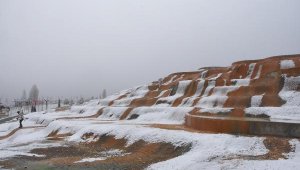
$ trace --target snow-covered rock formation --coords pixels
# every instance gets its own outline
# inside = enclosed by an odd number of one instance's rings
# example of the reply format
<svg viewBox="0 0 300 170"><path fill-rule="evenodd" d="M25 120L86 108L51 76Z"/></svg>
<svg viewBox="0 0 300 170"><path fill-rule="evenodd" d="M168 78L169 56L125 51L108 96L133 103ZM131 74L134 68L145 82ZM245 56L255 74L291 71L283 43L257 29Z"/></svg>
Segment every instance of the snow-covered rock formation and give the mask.
<svg viewBox="0 0 300 170"><path fill-rule="evenodd" d="M102 100L98 103L103 107L101 118L105 118L110 120L135 119L135 121L170 122L183 123L186 119L186 125L202 130L222 132L251 133L249 129L253 129L253 125L245 122L251 122L256 120L266 122L300 122L300 55L291 55L272 57L260 60L242 61L233 63L230 67L212 67L202 68L197 71L174 73L158 81L145 85L126 90ZM225 118L231 121L235 118L233 122L226 123L222 126L218 127L208 128L214 124L224 123L223 118L221 122L219 117ZM205 120L206 124L204 124L202 118L213 117L217 117L213 123ZM255 121L255 126L262 126L256 121ZM231 128L224 131L224 126ZM243 124L236 123L243 120Z"/></svg>

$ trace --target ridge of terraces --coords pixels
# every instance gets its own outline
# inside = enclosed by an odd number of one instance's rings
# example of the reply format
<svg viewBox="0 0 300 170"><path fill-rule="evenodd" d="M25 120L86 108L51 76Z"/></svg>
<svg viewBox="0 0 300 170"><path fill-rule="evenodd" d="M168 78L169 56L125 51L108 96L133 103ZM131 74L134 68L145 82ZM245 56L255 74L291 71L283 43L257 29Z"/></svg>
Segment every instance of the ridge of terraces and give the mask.
<svg viewBox="0 0 300 170"><path fill-rule="evenodd" d="M259 60L250 60L234 62L230 67L205 67L193 72L180 72L171 74L164 78L146 85L133 88L101 100L99 104L103 106L101 116L110 119L137 119L147 121L179 121L193 128L210 131L223 132L249 133L254 134L249 129L257 132L256 126L260 127L261 125L255 125L254 129L247 123L253 121L260 122L264 125L270 122L279 122L283 123L292 122L296 125L300 119L300 112L298 111L300 107L300 54L271 57ZM218 127L215 125L224 123L225 118L233 122ZM218 120L208 123L207 117L210 119ZM224 126L231 128L224 131ZM240 124L240 122L246 122L246 124ZM220 122L219 118L223 118Z"/></svg>

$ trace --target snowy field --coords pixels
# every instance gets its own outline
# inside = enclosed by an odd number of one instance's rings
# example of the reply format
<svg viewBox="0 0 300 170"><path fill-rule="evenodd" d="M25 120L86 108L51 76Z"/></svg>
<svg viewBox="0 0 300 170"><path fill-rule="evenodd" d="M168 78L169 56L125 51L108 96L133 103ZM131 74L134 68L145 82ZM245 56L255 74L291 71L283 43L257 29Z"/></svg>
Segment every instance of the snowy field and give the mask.
<svg viewBox="0 0 300 170"><path fill-rule="evenodd" d="M30 111L31 107L29 105L28 107L26 106L22 107L13 107L11 108L8 116L15 116L17 115L17 111L24 110L22 111L26 114L31 112ZM37 109L38 112L45 111L46 111L46 106L44 105L37 105L36 109ZM47 109L50 110L55 109L57 106L57 104L49 104Z"/></svg>
<svg viewBox="0 0 300 170"><path fill-rule="evenodd" d="M113 136L117 139L126 139L126 147L130 146L136 142L142 140L148 143L169 143L176 147L191 145L191 149L182 155L165 161L155 163L148 166L148 169L232 169L297 169L300 165L300 144L299 140L293 139L288 140L294 151L286 154L286 159L274 160L263 160L239 159L239 157L253 157L266 154L269 150L265 146L263 142L265 137L236 136L225 134L211 134L172 129L164 129L152 127L153 124L161 123L174 125L175 121L170 118L174 116L165 116L162 122L153 120L146 123L152 116L156 112L161 112L162 107L146 111L145 114L151 112L148 116L133 121L129 120L108 120L108 114L93 118L83 118L81 117L94 115L102 106L98 105L98 101L92 101L82 106L73 106L70 110L59 112L54 112L54 110L47 112L40 112L27 114L24 123L25 128L17 131L11 135L8 134L18 127L18 122L14 121L6 123L0 125L0 136L2 136L0 146L0 160L3 161L19 156L38 157L42 158L46 156L32 153L31 150L38 148L48 148L65 145L67 143L78 143L91 142L91 139L82 139L83 135L91 133L98 136L107 135ZM88 163L102 161L111 157L122 157L131 153L122 153L122 151L112 150L107 157L87 157L73 162L76 164L83 162ZM61 141L46 142L49 134L56 131L57 135L70 134ZM172 111L165 110L166 113L172 115ZM178 121L178 126L183 122ZM183 117L178 117L179 121Z"/></svg>

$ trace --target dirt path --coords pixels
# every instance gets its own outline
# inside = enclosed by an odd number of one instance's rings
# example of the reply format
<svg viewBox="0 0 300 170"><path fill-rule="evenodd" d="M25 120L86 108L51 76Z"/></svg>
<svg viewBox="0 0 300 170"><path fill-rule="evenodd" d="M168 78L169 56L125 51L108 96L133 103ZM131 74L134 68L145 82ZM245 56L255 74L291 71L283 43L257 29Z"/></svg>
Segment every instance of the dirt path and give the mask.
<svg viewBox="0 0 300 170"><path fill-rule="evenodd" d="M8 134L4 136L0 136L0 140L6 139L7 138L11 136L17 132L18 131L24 129L30 129L35 128L46 127L44 126L27 126L29 127L17 128L13 130Z"/></svg>

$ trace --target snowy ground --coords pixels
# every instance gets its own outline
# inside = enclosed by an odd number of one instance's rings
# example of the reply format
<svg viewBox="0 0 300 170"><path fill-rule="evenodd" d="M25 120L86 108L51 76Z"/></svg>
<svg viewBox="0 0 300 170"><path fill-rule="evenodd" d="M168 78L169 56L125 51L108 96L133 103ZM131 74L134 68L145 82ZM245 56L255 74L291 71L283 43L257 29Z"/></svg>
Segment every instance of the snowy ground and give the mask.
<svg viewBox="0 0 300 170"><path fill-rule="evenodd" d="M22 107L13 107L11 108L9 113L8 116L15 116L17 115L17 111L23 110L23 111L25 114L30 113L31 108L29 107L31 106L24 106ZM49 104L47 109L46 110L46 105L37 105L36 108L38 112L45 111L50 111L50 112L58 106L58 104ZM61 105L64 106L66 105Z"/></svg>
<svg viewBox="0 0 300 170"><path fill-rule="evenodd" d="M186 131L182 130L154 128L150 125L155 122L147 124L143 121L132 121L128 120L120 121L109 121L101 119L101 117L95 118L87 118L67 119L73 117L80 117L94 115L101 108L95 101L83 106L73 106L69 111L55 112L41 112L28 114L24 123L25 128L17 131L10 136L6 136L17 127L18 123L14 121L6 123L0 125L0 136L5 137L1 139L0 148L0 160L8 160L16 156L42 157L46 156L31 153L31 149L40 148L61 146L67 143L91 142L91 139L83 139L82 136L89 133L99 136L104 135L108 135L113 136L117 139L126 139L126 146L128 147L140 140L150 143L170 143L176 147L191 145L191 150L182 155L172 159L148 165L148 169L297 169L300 165L300 141L295 139L290 139L289 142L294 151L285 155L287 159L273 160L254 160L240 159L237 157L265 155L268 151L263 142L266 137L254 137L238 136L223 134L212 134ZM113 150L108 156L90 157L82 158L73 164L83 162L88 163L98 161L102 161L110 157L116 156L121 157L131 153L122 153L122 151ZM72 134L66 137L61 141L47 142L48 135L56 131L60 134ZM163 123L167 123L167 116ZM173 125L175 121L170 121ZM59 120L56 118L65 118Z"/></svg>

